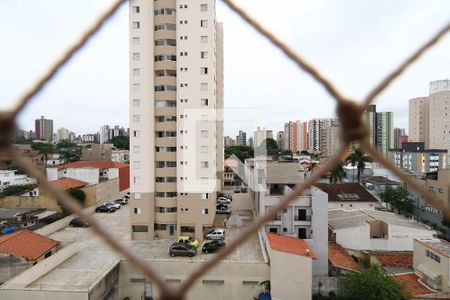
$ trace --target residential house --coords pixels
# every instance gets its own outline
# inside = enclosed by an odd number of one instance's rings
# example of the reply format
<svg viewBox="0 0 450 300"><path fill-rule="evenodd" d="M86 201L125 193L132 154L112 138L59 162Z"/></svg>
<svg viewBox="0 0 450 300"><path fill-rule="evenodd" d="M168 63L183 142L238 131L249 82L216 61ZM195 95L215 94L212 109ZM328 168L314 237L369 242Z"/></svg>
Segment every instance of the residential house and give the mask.
<svg viewBox="0 0 450 300"><path fill-rule="evenodd" d="M425 239L414 239L414 247L413 266L415 271L421 279L421 281L425 283L434 290L438 290L443 292L450 293L450 282L449 284L450 276L449 274L450 270L450 243L443 240L433 238Z"/></svg>
<svg viewBox="0 0 450 300"><path fill-rule="evenodd" d="M7 187L12 186L29 185L33 185L37 183L36 179L28 177L28 175L24 174L16 174L17 170L0 170L0 192L1 192ZM31 191L31 196L37 196L39 192L38 188L37 187L33 187ZM26 195L30 195L29 193L30 191L24 191L24 193L28 192Z"/></svg>
<svg viewBox="0 0 450 300"><path fill-rule="evenodd" d="M311 193L314 199L320 199L328 203L328 209L374 209L381 206L380 201L367 191L364 187L357 183L342 183L338 184L316 183L311 189Z"/></svg>
<svg viewBox="0 0 450 300"><path fill-rule="evenodd" d="M33 232L26 230L21 230L8 235L0 236L0 284L17 275L55 253L58 250L59 242Z"/></svg>
<svg viewBox="0 0 450 300"><path fill-rule="evenodd" d="M347 250L362 251L413 251L413 239L418 238L432 238L435 232L426 228L422 225L396 214L369 209L349 210L336 209L328 211L329 239L339 244Z"/></svg>
<svg viewBox="0 0 450 300"><path fill-rule="evenodd" d="M401 186L401 182L396 181L388 179L387 177L379 176L372 176L363 179L363 183L366 188L375 195L377 195L380 193L385 191L387 187L389 187L395 189Z"/></svg>
<svg viewBox="0 0 450 300"><path fill-rule="evenodd" d="M314 275L325 275L328 273L327 234L327 201L325 197L315 199L308 190L300 196L295 199L282 211L277 213L276 217L265 225L265 231L303 239L310 245L319 258L314 262ZM265 161L265 174L260 179L262 183L263 189L256 191L251 191L253 200L254 209L259 216L267 213L295 188L295 185L302 183L304 179L304 172L302 167L296 162L287 162ZM259 167L255 166L254 172L261 173Z"/></svg>
<svg viewBox="0 0 450 300"><path fill-rule="evenodd" d="M47 176L49 181L57 180L63 178L70 178L85 182L89 185L94 185L105 181L109 181L118 178L119 180L119 190L122 191L129 188L129 165L110 161L79 161L55 167L47 168Z"/></svg>
<svg viewBox="0 0 450 300"><path fill-rule="evenodd" d="M318 258L308 243L304 240L285 236L273 233L267 233L268 249L270 260L270 273L271 295L273 299L293 300L300 299L312 299L312 284L313 260Z"/></svg>
<svg viewBox="0 0 450 300"><path fill-rule="evenodd" d="M334 242L330 241L328 245L328 251L329 273L330 276L336 276L348 274L350 272L359 270L358 264L352 257L343 247L338 244Z"/></svg>

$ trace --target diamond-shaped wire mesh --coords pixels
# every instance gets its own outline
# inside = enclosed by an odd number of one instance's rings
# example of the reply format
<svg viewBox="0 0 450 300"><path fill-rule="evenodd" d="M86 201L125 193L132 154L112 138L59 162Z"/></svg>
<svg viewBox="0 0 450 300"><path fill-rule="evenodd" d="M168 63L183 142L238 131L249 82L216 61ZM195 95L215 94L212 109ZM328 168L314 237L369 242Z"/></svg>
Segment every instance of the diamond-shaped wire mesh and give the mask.
<svg viewBox="0 0 450 300"><path fill-rule="evenodd" d="M176 289L167 286L159 274L140 257L130 251L126 247L109 235L92 216L83 212L81 205L62 190L47 181L46 176L31 163L22 158L13 147L11 143L16 127L15 122L16 116L42 89L74 55L77 51L83 48L86 44L99 30L119 9L127 0L116 0L107 11L99 17L89 29L81 35L80 39L64 53L32 87L18 100L17 104L13 110L0 112L0 152L5 152L12 155L17 165L21 168L30 176L35 178L58 200L61 205L77 214L91 225L92 230L104 239L108 245L130 261L158 287L162 299L182 299L193 283L234 250L251 235L256 233L259 228L276 216L277 212L281 210L315 183L324 174L330 171L338 163L344 159L350 144L356 141L375 160L381 163L393 172L414 190L423 196L428 203L442 211L445 217L450 217L450 210L439 201L431 194L424 190L417 181L407 176L369 144L367 138L367 129L362 120L363 113L379 94L384 90L426 51L437 43L450 29L450 22L432 37L377 85L360 104L345 98L320 72L280 40L260 23L232 1L226 0L221 0L260 34L268 39L274 46L278 48L301 69L314 78L337 102L337 113L342 125L342 138L344 142L344 147L327 160L320 171L314 172L276 205L275 209L262 216L258 217L254 223L245 228L237 238L210 260L204 263L193 272L190 277Z"/></svg>

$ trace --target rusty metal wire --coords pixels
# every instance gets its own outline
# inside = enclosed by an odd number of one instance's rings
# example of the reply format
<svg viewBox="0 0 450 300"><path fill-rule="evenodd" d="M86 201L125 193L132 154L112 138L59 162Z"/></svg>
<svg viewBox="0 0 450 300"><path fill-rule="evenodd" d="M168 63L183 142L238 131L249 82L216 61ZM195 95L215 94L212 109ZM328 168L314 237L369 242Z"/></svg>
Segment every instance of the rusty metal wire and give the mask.
<svg viewBox="0 0 450 300"><path fill-rule="evenodd" d="M342 136L344 143L343 148L325 162L324 167L309 176L277 205L275 209L258 218L224 249L193 272L189 278L176 289L167 286L157 272L142 258L134 254L108 234L93 217L83 211L81 206L71 197L60 189L48 182L44 174L20 156L10 144L15 128L15 119L17 115L40 91L47 84L53 79L58 72L100 29L118 10L125 0L116 0L81 37L74 45L70 47L54 65L21 97L13 110L0 113L0 151L5 151L13 156L18 165L29 175L37 179L58 201L61 205L77 214L84 220L90 223L93 230L112 248L128 259L148 277L158 288L162 299L180 300L185 298L186 293L199 278L208 272L218 263L238 247L268 221L272 219L281 210L310 187L322 176L334 167L338 162L342 161L351 142L359 142L362 147L372 158L385 166L425 198L427 202L441 209L445 216L450 216L449 209L445 206L433 195L424 190L417 182L395 167L393 163L389 161L367 142L367 129L361 119L367 106L414 62L427 50L435 45L450 29L450 23L432 37L429 41L425 43L396 69L383 79L368 95L361 105L349 100L343 96L330 81L298 54L231 0L222 0L228 7L241 17L258 32L267 39L303 70L320 83L337 102L337 113L343 127Z"/></svg>

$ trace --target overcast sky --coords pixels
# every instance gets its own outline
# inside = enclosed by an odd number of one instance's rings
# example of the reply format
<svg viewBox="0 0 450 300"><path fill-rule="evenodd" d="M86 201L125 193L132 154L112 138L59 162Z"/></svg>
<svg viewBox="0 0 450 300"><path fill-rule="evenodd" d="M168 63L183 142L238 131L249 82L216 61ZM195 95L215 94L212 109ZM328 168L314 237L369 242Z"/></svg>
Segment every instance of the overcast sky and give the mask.
<svg viewBox="0 0 450 300"><path fill-rule="evenodd" d="M390 71L433 34L450 20L450 1L374 0L342 0L338 1L304 0L236 0L250 12L332 80L344 94L355 99L361 98ZM283 123L290 120L306 121L312 118L334 116L335 104L323 89L223 5L218 2L217 19L225 24L225 100L226 112L225 134L235 136L240 128L251 132L258 124L277 131L282 129ZM79 134L96 132L104 124L128 126L128 8L126 4L121 10L97 36L20 115L19 126L25 129L34 129L34 119L42 115L54 120L54 128L65 127ZM0 110L10 107L18 97L46 68L110 2L106 0L1 0L0 5L0 73L1 91ZM394 111L395 127L407 127L408 99L428 95L428 83L433 80L450 78L450 35L448 35L377 99L377 110L382 111ZM248 118L256 121L235 120L240 110Z"/></svg>

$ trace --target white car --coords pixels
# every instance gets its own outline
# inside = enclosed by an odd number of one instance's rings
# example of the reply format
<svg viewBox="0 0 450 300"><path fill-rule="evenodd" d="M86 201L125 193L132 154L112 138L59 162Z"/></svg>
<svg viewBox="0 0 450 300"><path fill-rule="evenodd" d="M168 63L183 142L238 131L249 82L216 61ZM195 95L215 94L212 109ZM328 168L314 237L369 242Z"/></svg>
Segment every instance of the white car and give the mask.
<svg viewBox="0 0 450 300"><path fill-rule="evenodd" d="M109 205L115 208L116 209L120 209L121 207L121 205L117 203L113 202L108 202L104 204Z"/></svg>
<svg viewBox="0 0 450 300"><path fill-rule="evenodd" d="M208 232L205 236L206 239L209 240L224 240L225 238L225 230L221 228L217 228Z"/></svg>
<svg viewBox="0 0 450 300"><path fill-rule="evenodd" d="M217 204L230 204L231 202L231 200L224 197L219 197L216 201Z"/></svg>

